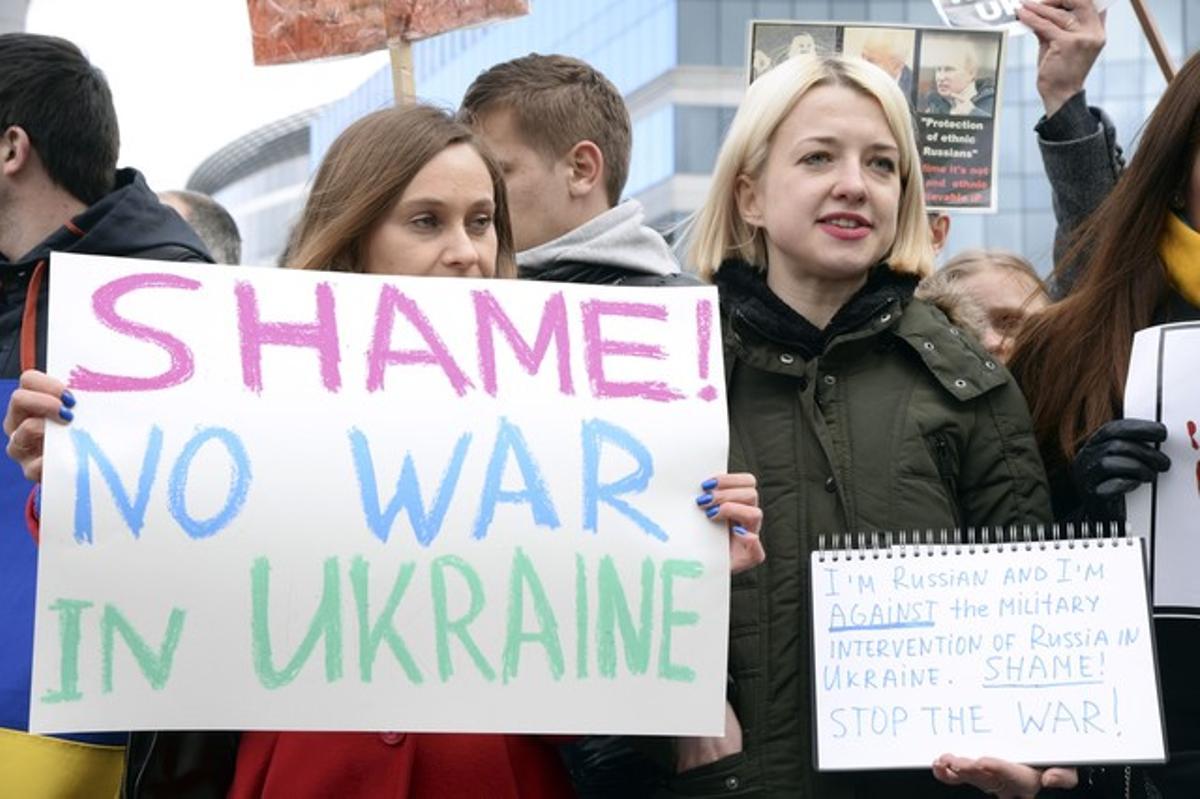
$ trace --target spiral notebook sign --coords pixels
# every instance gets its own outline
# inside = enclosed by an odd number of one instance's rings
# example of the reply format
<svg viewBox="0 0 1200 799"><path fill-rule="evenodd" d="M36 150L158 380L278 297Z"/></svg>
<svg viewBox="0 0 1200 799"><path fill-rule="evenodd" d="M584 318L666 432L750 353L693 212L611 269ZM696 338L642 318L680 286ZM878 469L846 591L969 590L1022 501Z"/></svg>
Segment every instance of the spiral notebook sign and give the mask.
<svg viewBox="0 0 1200 799"><path fill-rule="evenodd" d="M812 555L814 670L818 768L825 770L925 768L944 751L966 756L993 756L1033 764L1160 761L1166 756L1140 540L1060 537L1039 530L1027 540L963 543L963 536L921 538L919 543L858 549L861 539L846 537L844 548Z"/></svg>

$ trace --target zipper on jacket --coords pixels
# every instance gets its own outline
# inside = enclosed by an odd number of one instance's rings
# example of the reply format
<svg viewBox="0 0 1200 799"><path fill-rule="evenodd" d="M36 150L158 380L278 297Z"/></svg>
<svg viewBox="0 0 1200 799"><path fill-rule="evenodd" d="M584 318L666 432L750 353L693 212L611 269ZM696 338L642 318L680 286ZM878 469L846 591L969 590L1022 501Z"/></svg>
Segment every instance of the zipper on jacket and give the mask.
<svg viewBox="0 0 1200 799"><path fill-rule="evenodd" d="M952 512L955 524L961 525L961 517L957 487L957 463L950 445L944 433L936 432L928 437L933 451L934 459L940 480L947 492L947 496Z"/></svg>
<svg viewBox="0 0 1200 799"><path fill-rule="evenodd" d="M127 795L123 793L128 799L134 799L142 795L141 783L148 767L152 756L155 745L157 744L158 732L154 730L150 735L144 755L140 760L133 782L133 788L132 793Z"/></svg>

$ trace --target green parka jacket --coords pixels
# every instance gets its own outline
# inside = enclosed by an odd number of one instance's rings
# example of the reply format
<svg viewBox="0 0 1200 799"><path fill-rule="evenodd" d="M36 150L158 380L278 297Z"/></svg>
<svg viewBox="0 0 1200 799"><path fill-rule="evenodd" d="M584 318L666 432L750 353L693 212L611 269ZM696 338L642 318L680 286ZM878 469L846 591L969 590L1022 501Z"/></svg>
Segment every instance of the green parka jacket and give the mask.
<svg viewBox="0 0 1200 799"><path fill-rule="evenodd" d="M675 777L674 794L845 799L981 795L976 791L943 787L927 771L820 774L814 768L810 619L809 557L822 533L916 530L1050 521L1050 498L1024 398L1008 372L974 341L952 326L939 309L910 297L916 280L878 266L865 287L840 310L825 331L819 331L770 293L760 275L748 265L730 261L716 275L721 288L730 431L730 472L752 471L758 479L766 563L733 579L729 666L732 702L743 728L744 753Z"/></svg>

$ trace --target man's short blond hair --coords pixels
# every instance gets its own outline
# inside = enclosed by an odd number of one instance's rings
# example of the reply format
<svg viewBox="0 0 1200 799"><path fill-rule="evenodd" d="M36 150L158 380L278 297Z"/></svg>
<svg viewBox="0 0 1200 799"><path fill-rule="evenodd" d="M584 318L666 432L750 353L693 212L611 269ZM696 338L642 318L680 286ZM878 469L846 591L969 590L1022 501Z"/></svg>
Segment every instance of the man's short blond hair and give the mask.
<svg viewBox="0 0 1200 799"><path fill-rule="evenodd" d="M511 111L519 133L529 146L551 159L559 159L580 141L590 141L598 147L604 158L606 196L611 207L618 204L628 176L632 140L631 123L628 110L619 91L602 73L581 60L561 55L531 54L493 66L479 75L467 90L462 103L461 114L470 125L488 113Z"/></svg>

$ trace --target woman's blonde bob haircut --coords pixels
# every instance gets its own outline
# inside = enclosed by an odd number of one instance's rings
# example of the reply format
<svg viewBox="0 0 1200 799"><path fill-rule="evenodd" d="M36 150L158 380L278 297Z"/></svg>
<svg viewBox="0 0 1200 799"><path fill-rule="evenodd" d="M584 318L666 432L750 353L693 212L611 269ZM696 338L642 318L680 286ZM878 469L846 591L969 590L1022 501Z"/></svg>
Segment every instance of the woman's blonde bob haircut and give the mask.
<svg viewBox="0 0 1200 799"><path fill-rule="evenodd" d="M899 174L901 190L896 238L885 258L894 271L924 277L932 272L934 258L925 211L920 164L909 106L895 81L879 68L860 59L832 56L789 59L758 78L749 88L718 155L709 192L691 225L690 260L703 278L710 281L724 260L736 257L765 271L768 258L764 231L743 221L735 201L738 176L745 175L756 182L761 177L775 132L800 99L817 86L845 86L877 100L899 149Z"/></svg>

